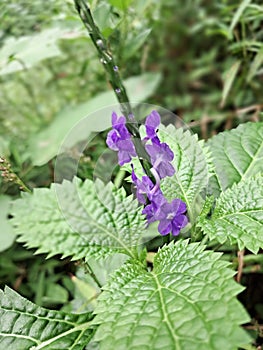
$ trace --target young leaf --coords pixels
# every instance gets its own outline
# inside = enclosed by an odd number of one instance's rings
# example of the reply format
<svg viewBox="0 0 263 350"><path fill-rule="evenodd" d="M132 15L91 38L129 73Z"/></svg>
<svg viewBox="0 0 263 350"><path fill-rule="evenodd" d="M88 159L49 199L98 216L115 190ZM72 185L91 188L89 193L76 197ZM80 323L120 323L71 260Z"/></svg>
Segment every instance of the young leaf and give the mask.
<svg viewBox="0 0 263 350"><path fill-rule="evenodd" d="M230 188L233 184L249 177L263 171L263 123L247 123L239 125L236 129L218 134L210 139L207 144L209 146L212 156L215 169L215 175L210 180L210 191L214 196L218 196L220 192Z"/></svg>
<svg viewBox="0 0 263 350"><path fill-rule="evenodd" d="M69 314L57 311L49 310L43 308L36 305L22 297L7 286L4 291L0 290L0 349L7 349L17 350L26 349L34 350L47 349L57 349L82 350L93 336L94 330L90 325L92 317L92 313L74 314Z"/></svg>
<svg viewBox="0 0 263 350"><path fill-rule="evenodd" d="M133 246L137 245L140 239L141 233L145 228L145 222L136 201L133 201L131 196L127 197L123 188L117 189L110 183L106 186L98 182L94 184L91 180L87 180L83 183L76 177L73 182L65 181L61 184L53 184L50 189L35 189L33 194L24 194L23 198L14 202L12 222L20 236L18 241L25 242L27 247L38 248L37 253L49 253L49 257L61 253L63 257L71 256L75 259L93 256L99 256L114 252L121 252L133 256Z"/></svg>
<svg viewBox="0 0 263 350"><path fill-rule="evenodd" d="M164 142L168 143L174 154L173 164L176 171L173 177L166 178L163 180L162 189L164 194L169 201L175 198L181 198L187 204L188 212L190 219L195 217L201 209L196 207L199 196L203 190L207 187L208 183L209 172L205 153L202 146L198 141L196 135L192 135L189 131L183 131L183 129L177 129L170 125L163 130L160 130L160 139Z"/></svg>
<svg viewBox="0 0 263 350"><path fill-rule="evenodd" d="M201 220L200 225L205 233L209 236L210 239L215 239L221 243L228 241L231 244L238 244L239 249L247 248L254 253L257 253L260 248L263 248L263 174L244 180L221 194L216 203L214 211L210 220L205 219Z"/></svg>
<svg viewBox="0 0 263 350"><path fill-rule="evenodd" d="M234 298L243 288L236 284L232 279L234 272L228 268L229 263L219 260L220 254L209 251L204 251L204 247L197 243L190 244L186 241L178 241L162 248L155 256L153 272L149 272L143 267L131 261L117 271L99 298L94 323L100 325L95 335L95 340L100 341L100 350L146 349L157 350L185 349L198 350L232 350L249 341L248 335L237 326L250 320L240 303Z"/></svg>

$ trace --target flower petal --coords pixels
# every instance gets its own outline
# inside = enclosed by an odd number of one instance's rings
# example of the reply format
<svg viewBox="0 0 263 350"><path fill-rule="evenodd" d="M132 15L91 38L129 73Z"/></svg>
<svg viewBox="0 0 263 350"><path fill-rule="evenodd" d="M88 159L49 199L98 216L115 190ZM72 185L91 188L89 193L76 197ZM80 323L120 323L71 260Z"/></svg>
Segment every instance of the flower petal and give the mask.
<svg viewBox="0 0 263 350"><path fill-rule="evenodd" d="M172 226L170 221L168 220L164 220L160 221L160 222L158 226L158 230L161 235L165 235L169 234L172 230Z"/></svg>

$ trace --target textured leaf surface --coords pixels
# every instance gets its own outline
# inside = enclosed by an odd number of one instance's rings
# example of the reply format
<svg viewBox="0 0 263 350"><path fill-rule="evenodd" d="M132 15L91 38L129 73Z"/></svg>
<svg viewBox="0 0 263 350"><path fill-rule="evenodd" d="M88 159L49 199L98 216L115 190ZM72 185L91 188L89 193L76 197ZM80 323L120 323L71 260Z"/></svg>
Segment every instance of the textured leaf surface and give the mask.
<svg viewBox="0 0 263 350"><path fill-rule="evenodd" d="M244 180L221 194L216 203L215 209L210 220L203 219L200 225L203 230L211 239L215 239L222 243L227 241L231 244L238 244L239 249L247 248L256 254L260 248L263 248L263 175L257 175L259 176L249 178L248 180Z"/></svg>
<svg viewBox="0 0 263 350"><path fill-rule="evenodd" d="M230 131L226 131L215 136L207 143L211 152L215 169L215 176L212 177L210 183L210 191L213 195L218 196L220 192L230 188L233 184L261 172L263 172L263 123L248 123L238 126L237 128Z"/></svg>
<svg viewBox="0 0 263 350"><path fill-rule="evenodd" d="M29 141L29 151L34 165L40 166L46 163L52 158L57 155L64 139L67 137L67 142L66 147L70 148L79 142L87 139L92 132L103 131L111 127L111 117L112 111L120 107L116 103L116 97L112 91L107 91L98 95L86 102L69 108L58 113L50 125L33 136ZM138 102L142 102L153 93L160 82L161 75L154 73L146 73L142 75L128 78L124 83L127 93L133 97L131 101Z"/></svg>
<svg viewBox="0 0 263 350"><path fill-rule="evenodd" d="M153 271L149 272L137 264L128 263L116 273L99 298L97 312L94 323L100 325L94 337L100 342L100 350L121 350L125 349L134 350L159 350L183 350L188 349L195 350L232 350L249 341L248 335L237 326L250 320L240 303L234 297L243 289L232 280L234 272L228 268L228 263L219 260L220 254L209 251L204 251L202 246L196 243L188 245L188 241L178 241L162 248L155 257Z"/></svg>
<svg viewBox="0 0 263 350"><path fill-rule="evenodd" d="M94 328L90 328L90 323L92 316L90 313L76 314L68 314L56 311L47 310L36 305L22 297L6 286L4 291L0 290L0 348L8 350L36 350L45 349L53 350L57 349L80 350L84 348L93 335Z"/></svg>
<svg viewBox="0 0 263 350"><path fill-rule="evenodd" d="M50 189L35 189L33 195L24 194L23 198L14 202L13 211L13 224L16 228L16 232L20 235L19 242L26 242L26 246L33 248L38 248L37 253L49 253L49 256L60 254L78 259L98 254L104 255L108 252L122 252L132 255L132 246L138 243L142 232L145 228L145 222L136 201L132 201L132 196L126 197L124 189L116 189L111 183L106 186L99 182L94 183L88 179L83 183L76 177L73 182L65 181L61 184L53 184Z"/></svg>
<svg viewBox="0 0 263 350"><path fill-rule="evenodd" d="M205 153L202 146L198 141L196 135L192 135L189 131L185 131L181 128L177 129L170 125L167 128L160 130L160 137L162 141L168 143L174 154L173 164L176 171L173 177L168 177L163 180L162 189L166 197L170 200L177 198L181 198L187 204L188 212L190 219L194 219L194 218L201 208L202 207L197 207L201 192L205 190L208 184L209 172Z"/></svg>

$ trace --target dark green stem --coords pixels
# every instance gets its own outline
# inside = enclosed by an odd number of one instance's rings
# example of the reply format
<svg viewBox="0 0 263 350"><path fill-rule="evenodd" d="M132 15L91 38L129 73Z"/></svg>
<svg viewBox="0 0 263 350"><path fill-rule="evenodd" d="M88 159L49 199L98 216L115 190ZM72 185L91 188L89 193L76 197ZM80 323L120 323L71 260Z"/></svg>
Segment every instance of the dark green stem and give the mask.
<svg viewBox="0 0 263 350"><path fill-rule="evenodd" d="M102 35L99 29L95 23L89 7L85 0L74 0L77 11L78 11L79 15L88 31L91 39L98 52L101 62L108 74L110 82L118 100L121 105L122 113L127 117L132 117L132 111L126 91L119 74L118 68L114 61L114 59L111 54L107 47L107 43L105 39ZM137 136L137 130L134 130L133 136Z"/></svg>
<svg viewBox="0 0 263 350"><path fill-rule="evenodd" d="M124 86L121 79L118 68L111 53L108 49L106 40L105 39L96 25L89 7L85 0L74 0L76 9L78 12L81 19L88 31L91 39L98 52L101 61L109 77L109 81L120 104L122 113L131 121L126 124L127 128L133 137L133 140L137 154L146 173L149 177L153 179L150 169L151 167L149 155L147 153L141 140L138 125L133 115L132 109Z"/></svg>

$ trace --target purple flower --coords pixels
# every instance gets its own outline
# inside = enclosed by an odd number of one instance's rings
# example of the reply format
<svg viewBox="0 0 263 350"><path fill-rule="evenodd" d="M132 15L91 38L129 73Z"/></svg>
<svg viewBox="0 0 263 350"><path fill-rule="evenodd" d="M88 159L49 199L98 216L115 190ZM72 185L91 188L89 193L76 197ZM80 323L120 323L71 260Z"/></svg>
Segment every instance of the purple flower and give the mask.
<svg viewBox="0 0 263 350"><path fill-rule="evenodd" d="M157 221L160 214L161 206L165 203L167 202L161 190L160 189L154 193L151 197L151 202L143 209L142 214L145 214L148 224L153 223L151 222Z"/></svg>
<svg viewBox="0 0 263 350"><path fill-rule="evenodd" d="M142 177L142 181L138 179L134 171L133 165L132 168L132 175L131 173L132 180L136 187L136 196L139 202L146 205L147 199L151 191L154 187L154 185L148 176L146 176L146 175Z"/></svg>
<svg viewBox="0 0 263 350"><path fill-rule="evenodd" d="M158 220L154 217L158 216L160 206L166 202L162 192L159 187L159 183L158 178L155 186L148 176L143 176L141 181L138 179L134 171L134 168L132 164L132 175L131 173L132 180L136 187L136 196L139 202L145 205L147 202L147 198L149 204L143 209L142 213L146 215L146 217L148 224L152 222Z"/></svg>
<svg viewBox="0 0 263 350"><path fill-rule="evenodd" d="M146 119L145 125L146 127L146 132L147 136L143 140L146 141L151 140L151 144L145 146L146 150L150 156L152 165L154 169L158 172L160 178L163 178L167 176L172 176L175 171L171 163L170 162L174 159L174 155L169 146L165 143L161 143L157 135L158 128L160 124L160 116L157 111L154 110Z"/></svg>
<svg viewBox="0 0 263 350"><path fill-rule="evenodd" d="M188 222L188 220L185 214L185 213L187 209L186 204L179 199L175 199L170 203L167 202L161 205L160 209L156 218L156 219L161 221L158 226L158 230L161 234L162 235L166 235L170 233L171 231L173 236L175 236L179 234L180 230L184 227L185 227Z"/></svg>
<svg viewBox="0 0 263 350"><path fill-rule="evenodd" d="M152 139L153 143L151 145L147 145L145 146L146 150L150 156L152 165L154 169L158 172L160 179L165 177L167 176L171 176L175 173L175 169L174 168L170 162L174 159L174 155L172 151L169 146L165 143L160 143L160 140L156 141L156 139Z"/></svg>
<svg viewBox="0 0 263 350"><path fill-rule="evenodd" d="M156 141L159 140L157 135L157 131L160 124L160 116L157 111L153 110L150 115L146 118L145 124L147 137L144 138L144 140L151 140L156 139Z"/></svg>
<svg viewBox="0 0 263 350"><path fill-rule="evenodd" d="M186 204L179 199L175 199L170 203L168 203L161 190L159 186L160 184L160 180L157 171L153 168L151 169L156 181L155 185L147 175L143 176L141 181L138 179L134 171L134 168L132 164L132 172L131 176L132 180L136 187L136 196L139 202L147 206L141 211L146 217L147 223L149 224L155 221L159 221L158 230L162 235L168 235L171 231L173 235L178 235L180 231L188 222L188 220L185 214L186 210Z"/></svg>
<svg viewBox="0 0 263 350"><path fill-rule="evenodd" d="M127 119L123 116L119 117L117 115L114 111L112 114L112 125L113 129L108 133L106 142L109 148L113 150L118 151L118 155L119 165L123 165L130 162L131 158L136 156L136 153L134 145L131 139L131 136L125 124Z"/></svg>

